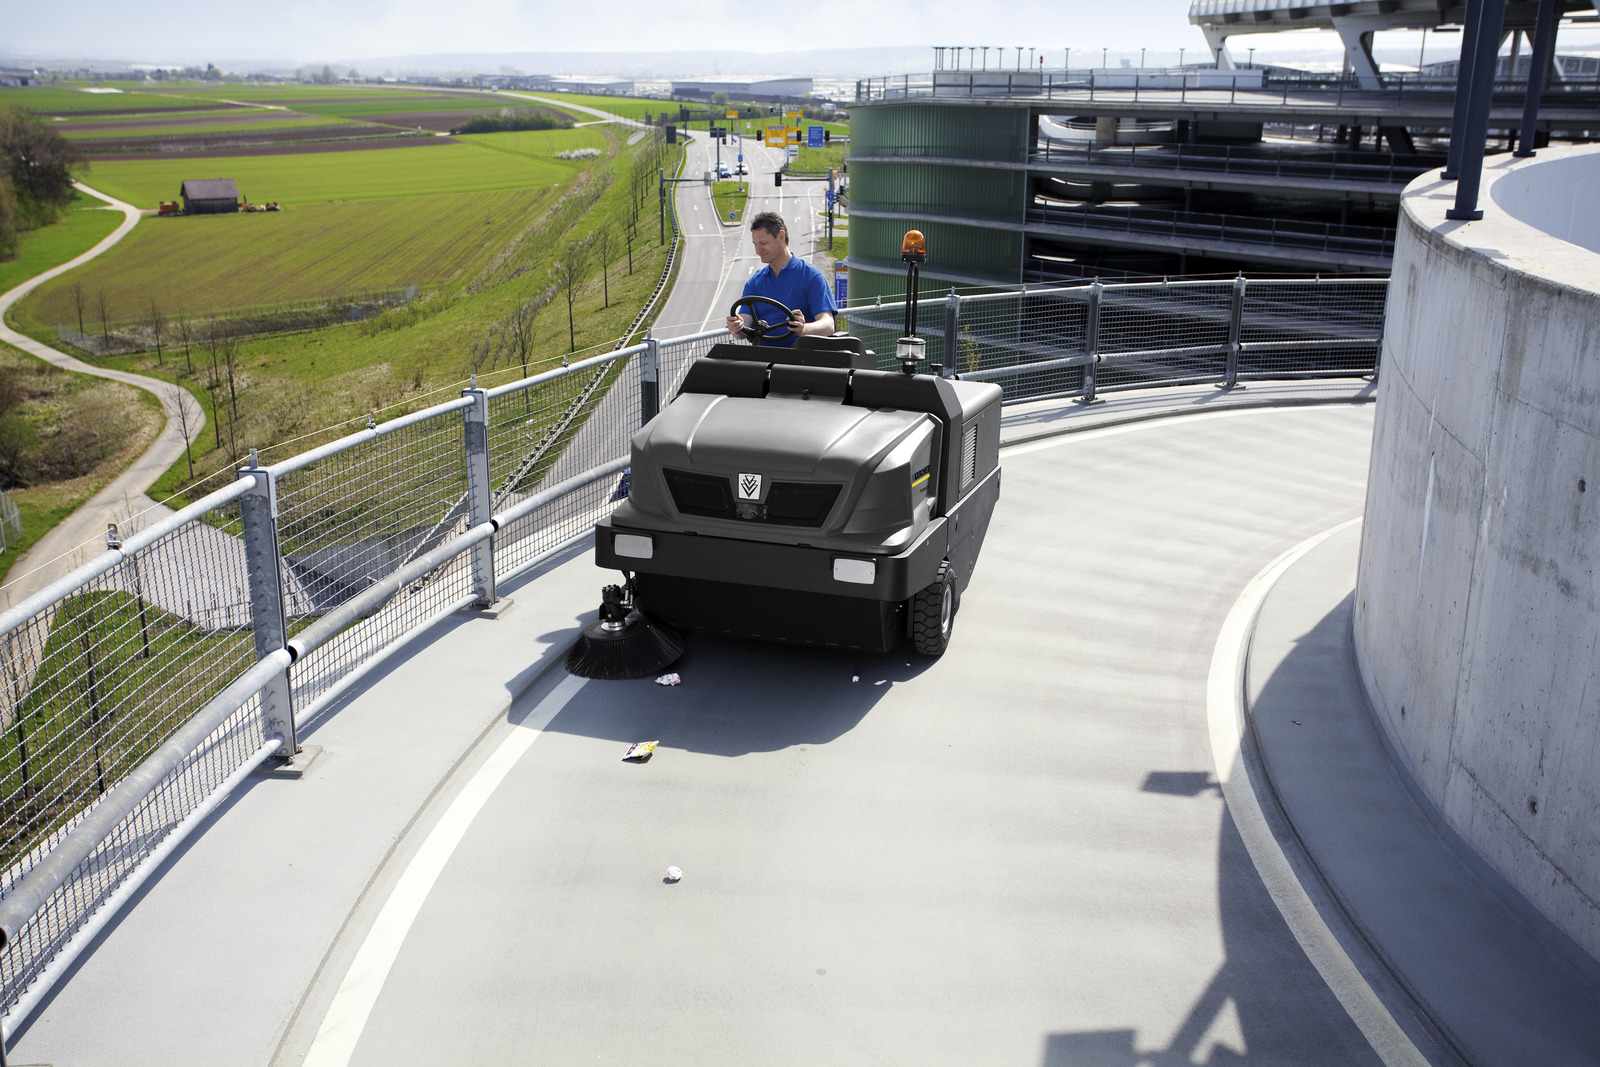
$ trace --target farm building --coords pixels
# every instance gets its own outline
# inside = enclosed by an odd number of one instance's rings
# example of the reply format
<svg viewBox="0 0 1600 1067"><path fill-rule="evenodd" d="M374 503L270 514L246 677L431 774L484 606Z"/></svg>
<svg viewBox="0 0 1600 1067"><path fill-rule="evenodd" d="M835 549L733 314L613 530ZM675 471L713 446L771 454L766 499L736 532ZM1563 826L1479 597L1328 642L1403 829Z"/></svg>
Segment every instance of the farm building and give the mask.
<svg viewBox="0 0 1600 1067"><path fill-rule="evenodd" d="M232 213L238 210L241 198L234 179L218 179L210 180L190 180L182 182L180 192L186 214L219 213Z"/></svg>

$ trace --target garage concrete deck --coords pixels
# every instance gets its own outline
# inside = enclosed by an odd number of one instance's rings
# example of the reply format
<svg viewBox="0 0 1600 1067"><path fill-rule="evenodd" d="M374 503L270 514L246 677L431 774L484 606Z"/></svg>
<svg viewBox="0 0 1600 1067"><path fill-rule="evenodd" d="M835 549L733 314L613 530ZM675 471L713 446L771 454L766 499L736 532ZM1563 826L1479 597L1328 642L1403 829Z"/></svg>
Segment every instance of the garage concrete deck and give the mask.
<svg viewBox="0 0 1600 1067"><path fill-rule="evenodd" d="M1008 409L1002 498L946 657L870 656L691 637L680 687L569 681L558 664L605 578L578 549L507 590L515 605L496 619L460 617L417 640L301 733L312 759L300 780L258 779L238 791L142 891L17 1039L13 1064L845 1063L1090 1065L1596 1062L1594 972L1440 839L1391 768L1338 650L1355 554L1349 533L1332 535L1271 586L1250 645L1245 775L1217 765L1210 667L1243 590L1279 555L1361 515L1372 407L1358 403L1226 410L1214 390L1166 390ZM1254 797L1307 905L1288 899L1222 795ZM1245 389L1232 402L1361 399L1347 384ZM659 738L661 749L643 766L619 761L627 743Z"/></svg>

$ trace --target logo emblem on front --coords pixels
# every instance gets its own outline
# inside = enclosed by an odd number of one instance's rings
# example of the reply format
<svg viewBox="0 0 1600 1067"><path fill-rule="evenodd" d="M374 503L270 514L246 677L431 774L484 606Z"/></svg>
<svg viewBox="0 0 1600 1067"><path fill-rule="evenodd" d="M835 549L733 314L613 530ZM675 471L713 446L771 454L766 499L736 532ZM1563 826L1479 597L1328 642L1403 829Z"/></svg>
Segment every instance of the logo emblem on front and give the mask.
<svg viewBox="0 0 1600 1067"><path fill-rule="evenodd" d="M737 478L737 498L742 501L760 501L762 487L762 475L754 473L740 473Z"/></svg>

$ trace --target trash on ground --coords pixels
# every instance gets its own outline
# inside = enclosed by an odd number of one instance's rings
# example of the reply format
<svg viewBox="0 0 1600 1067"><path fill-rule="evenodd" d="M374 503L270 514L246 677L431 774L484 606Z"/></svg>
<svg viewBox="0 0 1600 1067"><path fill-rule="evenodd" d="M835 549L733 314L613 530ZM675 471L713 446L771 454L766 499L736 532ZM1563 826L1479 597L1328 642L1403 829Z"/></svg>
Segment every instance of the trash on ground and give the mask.
<svg viewBox="0 0 1600 1067"><path fill-rule="evenodd" d="M682 872L680 868L675 866L668 866L666 873L665 880L671 883L675 883L681 880L682 876Z"/></svg>
<svg viewBox="0 0 1600 1067"><path fill-rule="evenodd" d="M640 762L647 761L653 753L659 742L654 740L632 744L623 758L624 761L635 760Z"/></svg>
<svg viewBox="0 0 1600 1067"><path fill-rule="evenodd" d="M680 675L674 672L662 675L655 680L655 684L665 686L676 686L681 684L682 680Z"/></svg>

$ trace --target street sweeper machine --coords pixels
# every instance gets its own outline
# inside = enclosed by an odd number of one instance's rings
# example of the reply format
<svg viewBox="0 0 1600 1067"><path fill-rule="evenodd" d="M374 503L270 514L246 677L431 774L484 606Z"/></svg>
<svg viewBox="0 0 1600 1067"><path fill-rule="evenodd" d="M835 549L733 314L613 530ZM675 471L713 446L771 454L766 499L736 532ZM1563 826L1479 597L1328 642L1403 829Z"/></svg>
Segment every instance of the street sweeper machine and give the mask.
<svg viewBox="0 0 1600 1067"><path fill-rule="evenodd" d="M917 371L926 343L915 336L918 267L925 253L921 233L911 231L903 253L908 264L905 334L896 344L900 372L883 372L859 338L801 336L788 348L761 344L786 328L755 321L745 332L752 345L718 344L688 369L677 396L634 436L627 498L595 530L595 562L624 574L623 584L605 587L600 614L569 655L569 670L587 677L641 677L659 670L681 655L683 641L670 628L882 653L909 639L923 655L940 656L949 644L954 617L972 575L999 492L1000 388ZM734 310L754 302L777 303L754 296L735 302Z"/></svg>

